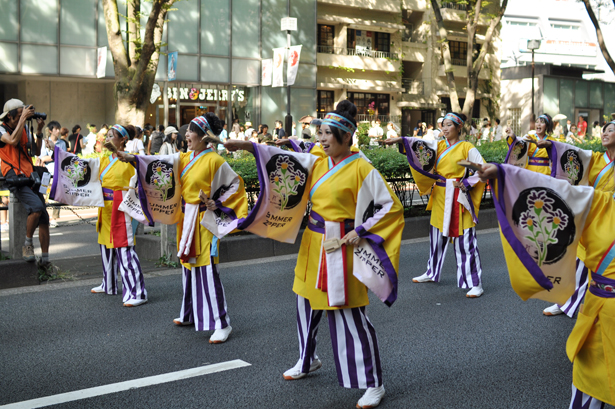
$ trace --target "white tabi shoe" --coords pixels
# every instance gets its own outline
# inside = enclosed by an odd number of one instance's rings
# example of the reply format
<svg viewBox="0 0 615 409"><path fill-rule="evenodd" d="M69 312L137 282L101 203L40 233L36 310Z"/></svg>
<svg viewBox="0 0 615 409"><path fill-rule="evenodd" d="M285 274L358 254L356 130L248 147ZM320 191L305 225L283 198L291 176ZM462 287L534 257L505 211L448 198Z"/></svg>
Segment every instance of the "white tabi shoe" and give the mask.
<svg viewBox="0 0 615 409"><path fill-rule="evenodd" d="M466 295L466 297L471 298L477 298L481 296L484 292L482 286L475 286L477 287L473 287Z"/></svg>
<svg viewBox="0 0 615 409"><path fill-rule="evenodd" d="M91 291L91 293L105 293L105 289L104 291L103 286L102 283L100 286L92 288Z"/></svg>
<svg viewBox="0 0 615 409"><path fill-rule="evenodd" d="M148 300L146 299L132 299L123 304L124 307L134 307L147 303Z"/></svg>
<svg viewBox="0 0 615 409"><path fill-rule="evenodd" d="M365 393L356 405L356 408L363 409L376 407L380 404L381 400L385 393L384 385L377 387L369 387Z"/></svg>
<svg viewBox="0 0 615 409"><path fill-rule="evenodd" d="M228 338L232 330L232 328L230 325L222 329L216 329L212 335L209 340L209 343L214 344L224 343Z"/></svg>
<svg viewBox="0 0 615 409"><path fill-rule="evenodd" d="M555 304L543 310L543 314L546 316L553 316L562 314L563 312L560 308L558 304Z"/></svg>
<svg viewBox="0 0 615 409"><path fill-rule="evenodd" d="M433 279L429 278L427 274L427 273L424 274L420 276L416 277L415 276L412 280L413 282L418 283L433 282Z"/></svg>
<svg viewBox="0 0 615 409"><path fill-rule="evenodd" d="M301 366L299 361L296 366L290 369L283 373L284 380L295 380L300 379L306 376L307 374L301 372ZM322 362L317 358L312 361L309 370L310 373L316 371L322 367Z"/></svg>
<svg viewBox="0 0 615 409"><path fill-rule="evenodd" d="M182 318L175 318L173 321L174 324L180 326L185 326L194 325L194 322L184 322L180 319Z"/></svg>

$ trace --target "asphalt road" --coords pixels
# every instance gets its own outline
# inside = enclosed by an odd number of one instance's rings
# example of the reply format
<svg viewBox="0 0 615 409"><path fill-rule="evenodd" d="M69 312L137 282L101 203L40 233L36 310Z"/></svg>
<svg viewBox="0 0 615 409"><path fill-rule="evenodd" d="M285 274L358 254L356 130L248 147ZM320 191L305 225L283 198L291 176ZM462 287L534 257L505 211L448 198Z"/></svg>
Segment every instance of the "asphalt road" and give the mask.
<svg viewBox="0 0 615 409"><path fill-rule="evenodd" d="M353 408L363 391L348 390L338 386L326 318L321 322L318 352L324 367L301 381L283 381L282 372L294 365L298 357L294 295L291 290L295 257L281 257L274 260L231 263L220 267L234 330L227 344L209 345L209 333L197 333L190 327L177 327L171 323L180 310L181 280L178 269L145 276L150 302L137 308L122 308L120 296L94 295L88 290L100 280L89 280L0 291L0 405L239 359L251 366L55 405L64 408ZM449 248L442 283L413 284L411 278L424 272L429 243L423 239L402 245L399 299L390 309L373 297L367 312L378 333L386 393L381 408L568 408L572 367L565 354L565 342L575 322L563 316L543 317L540 311L549 304L534 300L523 303L510 287L498 233L490 232L479 234L485 293L480 299L467 299L455 285L454 256Z"/></svg>

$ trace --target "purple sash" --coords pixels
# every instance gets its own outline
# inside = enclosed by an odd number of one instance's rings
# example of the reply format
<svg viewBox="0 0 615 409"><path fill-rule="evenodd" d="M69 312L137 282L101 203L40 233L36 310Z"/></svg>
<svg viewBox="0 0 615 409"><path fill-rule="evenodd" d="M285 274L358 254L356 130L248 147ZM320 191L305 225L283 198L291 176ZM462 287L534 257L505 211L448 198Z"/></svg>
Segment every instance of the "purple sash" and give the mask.
<svg viewBox="0 0 615 409"><path fill-rule="evenodd" d="M615 280L608 278L598 274L592 274L591 279L592 279L591 283L589 287L589 291L594 295L598 297L605 298L615 298Z"/></svg>

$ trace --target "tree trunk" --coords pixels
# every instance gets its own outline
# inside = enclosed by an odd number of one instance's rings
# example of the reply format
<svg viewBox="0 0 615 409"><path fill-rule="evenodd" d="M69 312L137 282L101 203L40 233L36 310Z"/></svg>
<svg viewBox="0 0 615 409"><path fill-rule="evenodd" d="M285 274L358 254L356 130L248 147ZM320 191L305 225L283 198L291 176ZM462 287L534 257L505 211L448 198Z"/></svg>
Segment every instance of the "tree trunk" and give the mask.
<svg viewBox="0 0 615 409"><path fill-rule="evenodd" d="M432 9L433 9L440 36L441 48L444 63L444 67L449 88L449 99L450 97L452 111L456 112L460 111L459 99L456 87L454 73L448 40L448 34L443 22L439 4L438 4L437 0L431 0Z"/></svg>
<svg viewBox="0 0 615 409"><path fill-rule="evenodd" d="M605 43L603 35L598 21L592 8L589 0L583 0L583 2L590 18L595 28L598 41L600 48L605 59L611 69L615 74L615 63L612 58L609 52ZM614 6L615 4L615 0L613 0Z"/></svg>
<svg viewBox="0 0 615 409"><path fill-rule="evenodd" d="M115 121L121 124L144 125L146 111L157 71L164 22L168 11L176 0L152 0L152 9L148 17L143 40L140 33L140 9L141 0L128 0L127 11L128 31L124 41L119 21L117 0L103 0L103 7L105 16L109 48L113 57L115 77L114 95L116 103ZM125 41L128 45L128 50L125 45Z"/></svg>

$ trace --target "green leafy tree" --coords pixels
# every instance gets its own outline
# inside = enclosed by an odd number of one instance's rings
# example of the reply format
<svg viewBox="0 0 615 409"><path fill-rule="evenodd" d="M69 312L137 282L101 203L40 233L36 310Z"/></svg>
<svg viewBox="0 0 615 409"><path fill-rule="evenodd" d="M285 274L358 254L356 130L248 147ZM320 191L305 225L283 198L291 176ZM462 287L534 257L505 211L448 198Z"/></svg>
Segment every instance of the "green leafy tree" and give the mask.
<svg viewBox="0 0 615 409"><path fill-rule="evenodd" d="M164 24L167 14L176 0L149 0L152 4L147 20L143 37L141 33L141 17L145 16L141 11L142 0L126 0L126 12L127 30L123 36L118 7L118 0L103 0L103 5L109 48L111 52L114 66L115 80L114 95L117 103L115 117L116 121L120 123L128 123L142 126L145 118L145 111L148 105L158 65Z"/></svg>

